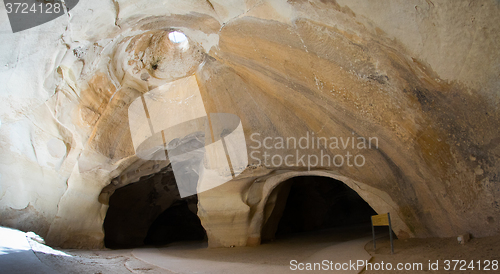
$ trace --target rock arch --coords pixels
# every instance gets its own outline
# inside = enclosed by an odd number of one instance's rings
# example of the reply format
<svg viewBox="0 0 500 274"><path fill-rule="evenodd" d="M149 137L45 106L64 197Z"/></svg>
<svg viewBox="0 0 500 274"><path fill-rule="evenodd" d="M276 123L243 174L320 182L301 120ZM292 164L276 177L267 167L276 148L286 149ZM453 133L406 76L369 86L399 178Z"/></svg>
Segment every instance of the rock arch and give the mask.
<svg viewBox="0 0 500 274"><path fill-rule="evenodd" d="M226 223L223 219L206 212L198 212L209 233L209 244L214 247L220 245L225 246L238 245L242 246L246 245L250 246L259 245L261 241L261 234L263 226L272 209L276 194L275 189L279 188L281 184L291 178L301 176L319 176L331 178L342 182L357 193L364 200L378 213L385 213L390 212L393 223L393 230L399 238L413 237L414 233L405 222L399 207L386 192L380 190L358 181L326 171L289 171L273 175L258 183L254 183L249 186L244 196L247 203L246 207L236 200L241 197L230 194L231 190L238 185L231 187L229 182L227 186L223 186L211 193L209 192L200 194L200 204L202 208L210 203L207 207L212 209L211 211L221 215L231 216ZM226 204L237 205L240 210L225 211L222 209ZM216 191L225 193L225 196L215 195ZM214 222L214 216L218 223ZM219 207L219 211L214 209Z"/></svg>
<svg viewBox="0 0 500 274"><path fill-rule="evenodd" d="M162 166L142 166L135 152L127 115L128 106L147 91L163 84L189 76L207 98L204 102L208 113L231 113L240 117L250 147L252 134L258 132L267 137L290 136L298 138L310 131L323 136L377 136L381 142L378 150L365 150L366 165L362 168L316 166L309 171L303 166L283 166L265 167L257 160L251 159L247 168L238 178L213 190L200 193L198 213L213 246L258 244L266 206L273 199L269 195L286 177L313 173L338 179L356 191L379 212L392 212L398 234L419 237L448 237L467 231L476 237L498 235L500 224L500 140L499 80L497 69L500 58L497 41L500 34L497 1L463 1L464 9L450 2L424 8L398 2L387 6L356 1L231 1L210 5L203 1L167 2L159 0L153 4L149 1L115 1L119 8L107 2L80 2L69 20L55 20L31 30L28 38L5 32L6 50L1 54L6 66L0 73L11 81L3 81L2 102L9 102L3 109L0 137L2 144L0 203L0 224L37 232L53 246L102 248L104 236L102 225L108 209L107 200L115 188L135 181L138 176L156 173ZM193 47L186 51L168 42L167 34L174 30L184 32ZM395 16L401 11L407 12L408 16Z"/></svg>

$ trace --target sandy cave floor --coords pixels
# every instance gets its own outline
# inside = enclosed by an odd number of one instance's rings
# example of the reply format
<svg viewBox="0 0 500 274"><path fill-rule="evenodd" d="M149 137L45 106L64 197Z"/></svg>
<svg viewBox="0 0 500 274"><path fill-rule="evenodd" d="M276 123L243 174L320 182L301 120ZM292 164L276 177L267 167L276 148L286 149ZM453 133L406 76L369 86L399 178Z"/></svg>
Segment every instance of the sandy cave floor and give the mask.
<svg viewBox="0 0 500 274"><path fill-rule="evenodd" d="M417 239L395 240L394 244L395 254L391 256L389 238L385 237L377 241L377 250L373 252L373 242L371 241L365 245L365 250L368 251L373 258L371 263L391 262L394 266L398 263L423 263L423 270L418 272L435 273L500 273L500 269L494 270L477 270L477 261L481 260L484 266L484 260L496 260L500 261L500 236L492 236L494 237L473 238L464 245L459 244L456 238L435 238ZM462 262L457 266L455 271L447 271L444 269L445 265L445 260L464 260L468 266L473 259L475 263L475 269L458 270ZM430 259L433 264L439 259L438 265L439 269L430 271L428 265ZM362 274L381 273L381 271L371 270L373 271L363 270ZM396 273L416 273L419 271L407 271L403 270ZM455 265L452 261L451 268Z"/></svg>
<svg viewBox="0 0 500 274"><path fill-rule="evenodd" d="M303 263L337 259L340 262L355 258L359 253L361 259L376 263L423 263L423 271L392 271L396 273L416 273L421 272L444 273L498 273L499 271L470 270L460 271L444 271L444 259L471 260L500 260L500 236L474 239L464 245L458 244L456 238L395 240L395 254L391 256L389 241L382 230L378 232L377 251L373 252L370 227L358 226L357 227L341 228L291 235L254 247L243 247L207 249L207 242L189 242L175 243L161 247L149 247L119 250L62 250L74 257L62 257L37 252L37 257L45 264L60 273L217 273L293 273L297 272L316 273L334 272L339 273L356 273L360 271L290 271L290 260L296 260ZM428 260L434 262L439 259L439 271L428 271ZM362 270L361 273L387 273L391 271ZM356 245L358 249L347 250Z"/></svg>
<svg viewBox="0 0 500 274"><path fill-rule="evenodd" d="M74 257L64 257L41 253L37 253L38 258L44 263L60 273L194 273L257 273L292 273L298 271L290 271L290 260L296 260L300 262L320 262L325 259L332 260L336 259L343 261L356 258L369 261L370 257L363 249L364 244L371 238L371 229L365 225L352 227L328 229L321 231L288 235L279 238L256 247L242 247L207 249L207 242L180 242L161 247L148 247L132 249L112 250L83 250L73 249L61 250ZM360 271L351 271L348 273L357 273Z"/></svg>

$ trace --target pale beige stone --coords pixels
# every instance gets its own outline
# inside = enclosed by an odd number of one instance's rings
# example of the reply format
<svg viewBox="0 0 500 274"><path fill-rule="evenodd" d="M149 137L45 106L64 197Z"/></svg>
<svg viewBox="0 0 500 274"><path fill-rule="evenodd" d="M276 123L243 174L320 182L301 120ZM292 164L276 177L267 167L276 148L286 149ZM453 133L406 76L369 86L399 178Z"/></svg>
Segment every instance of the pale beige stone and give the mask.
<svg viewBox="0 0 500 274"><path fill-rule="evenodd" d="M184 120L212 113L231 113L238 116L247 142L248 164L236 179L199 194L199 216L207 232L210 246L242 246L260 244L262 228L276 205L273 190L288 178L305 175L327 176L342 181L355 191L379 213L391 212L395 234L401 237L453 237L466 230L476 237L498 234L500 225L499 152L499 96L500 27L497 1L308 1L95 1L81 1L70 14L22 33L11 34L4 12L0 12L0 32L1 40L0 97L0 224L34 231L50 244L65 247L103 247L103 225L110 195L118 188L138 181L140 177L159 172L169 162L139 158L135 150L150 130L144 119L130 120L130 109L136 114L134 103L149 92L183 84L171 89L186 100L199 92L196 102L174 109L152 108L153 112L168 119L173 115L185 116ZM256 139L283 137L300 138L313 133L318 137L377 137L379 147L371 149L352 148L352 153L362 153L367 161L363 167L317 165L311 168L295 163L268 167L251 156L254 132L261 135ZM177 47L166 38L172 28L188 35L188 43ZM296 154L295 149L266 149L272 155ZM215 166L225 166L224 155L215 153ZM200 178L208 185L210 176L228 175L221 172ZM332 157L341 150L329 148L324 151ZM318 153L313 149L302 149L301 154Z"/></svg>

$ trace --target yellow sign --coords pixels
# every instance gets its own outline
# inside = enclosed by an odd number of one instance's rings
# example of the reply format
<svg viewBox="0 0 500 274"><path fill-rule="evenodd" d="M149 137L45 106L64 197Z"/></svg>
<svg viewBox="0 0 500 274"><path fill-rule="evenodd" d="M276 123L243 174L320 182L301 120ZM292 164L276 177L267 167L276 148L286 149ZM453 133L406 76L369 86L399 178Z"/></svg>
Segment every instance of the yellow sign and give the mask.
<svg viewBox="0 0 500 274"><path fill-rule="evenodd" d="M382 214L380 215L375 215L371 217L372 219L372 225L375 226L389 226L389 219L388 214Z"/></svg>

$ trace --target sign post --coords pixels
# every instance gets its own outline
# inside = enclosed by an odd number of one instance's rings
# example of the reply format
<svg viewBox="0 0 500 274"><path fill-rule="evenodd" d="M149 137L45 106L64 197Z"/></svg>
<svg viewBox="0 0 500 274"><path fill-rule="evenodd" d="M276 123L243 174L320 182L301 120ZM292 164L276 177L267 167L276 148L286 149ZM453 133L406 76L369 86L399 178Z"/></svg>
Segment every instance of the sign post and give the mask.
<svg viewBox="0 0 500 274"><path fill-rule="evenodd" d="M375 215L371 217L372 226L373 242L373 249L376 250L376 246L375 231L374 227L377 226L387 226L389 227L389 231L391 248L391 254L394 254L393 237L392 233L392 229L390 217L390 213L386 213L386 214Z"/></svg>

